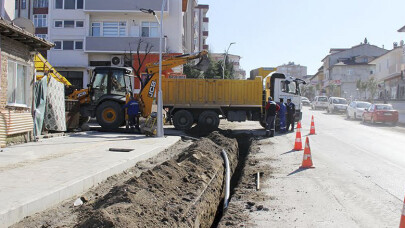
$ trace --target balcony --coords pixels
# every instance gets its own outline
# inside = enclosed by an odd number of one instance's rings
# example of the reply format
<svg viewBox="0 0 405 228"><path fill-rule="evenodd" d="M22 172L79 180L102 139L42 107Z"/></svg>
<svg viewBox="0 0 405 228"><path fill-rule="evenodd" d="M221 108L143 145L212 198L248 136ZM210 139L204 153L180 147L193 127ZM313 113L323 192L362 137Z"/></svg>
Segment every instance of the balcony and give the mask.
<svg viewBox="0 0 405 228"><path fill-rule="evenodd" d="M161 11L162 0L119 0L86 0L85 2L84 11L91 12L140 12L140 8L151 9L155 11ZM168 11L168 0L165 7L164 11Z"/></svg>
<svg viewBox="0 0 405 228"><path fill-rule="evenodd" d="M144 52L146 44L149 43L152 47L151 52L159 52L159 38L141 37L86 37L85 52L104 53L102 52L109 53L128 53L132 50L132 53L136 53L138 42L142 39L143 42L140 49L141 52ZM166 37L163 41L163 45L162 50L166 50Z"/></svg>

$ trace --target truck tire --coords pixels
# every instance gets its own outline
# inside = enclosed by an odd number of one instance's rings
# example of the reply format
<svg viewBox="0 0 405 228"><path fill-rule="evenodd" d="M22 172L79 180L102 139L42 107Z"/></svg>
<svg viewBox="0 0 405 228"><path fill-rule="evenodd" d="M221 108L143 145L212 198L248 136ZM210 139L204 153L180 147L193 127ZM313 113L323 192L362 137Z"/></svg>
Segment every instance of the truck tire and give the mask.
<svg viewBox="0 0 405 228"><path fill-rule="evenodd" d="M189 130L192 126L194 122L194 120L193 116L189 111L185 110L180 110L175 113L173 117L173 123L174 127L178 130Z"/></svg>
<svg viewBox="0 0 405 228"><path fill-rule="evenodd" d="M103 128L109 130L111 130L119 128L123 123L125 118L124 117L124 113L119 103L112 101L106 101L99 105L96 110L96 118L99 125Z"/></svg>
<svg viewBox="0 0 405 228"><path fill-rule="evenodd" d="M200 127L204 127L206 129L210 131L212 130L216 130L218 128L220 121L219 117L217 113L213 111L203 111L199 116L198 120L198 124Z"/></svg>

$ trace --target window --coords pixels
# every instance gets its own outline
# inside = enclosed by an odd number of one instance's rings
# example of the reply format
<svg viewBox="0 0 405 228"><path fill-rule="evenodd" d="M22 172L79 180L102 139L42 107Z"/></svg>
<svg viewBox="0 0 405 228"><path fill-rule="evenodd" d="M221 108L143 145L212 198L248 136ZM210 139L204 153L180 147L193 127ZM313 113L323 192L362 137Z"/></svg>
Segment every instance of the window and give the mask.
<svg viewBox="0 0 405 228"><path fill-rule="evenodd" d="M54 49L57 50L83 50L83 41L65 40L61 41L54 41L55 45Z"/></svg>
<svg viewBox="0 0 405 228"><path fill-rule="evenodd" d="M64 9L75 9L75 0L64 0Z"/></svg>
<svg viewBox="0 0 405 228"><path fill-rule="evenodd" d="M15 0L15 9L17 10L19 7L19 0Z"/></svg>
<svg viewBox="0 0 405 228"><path fill-rule="evenodd" d="M61 21L57 20L59 21L54 21L54 26L55 28L59 28L63 27L63 21Z"/></svg>
<svg viewBox="0 0 405 228"><path fill-rule="evenodd" d="M84 27L84 21L65 20L64 21L60 20L55 20L54 23L54 27L57 28L62 28L62 27L66 28L83 27Z"/></svg>
<svg viewBox="0 0 405 228"><path fill-rule="evenodd" d="M75 8L79 9L83 9L83 0L77 0L77 7Z"/></svg>
<svg viewBox="0 0 405 228"><path fill-rule="evenodd" d="M84 21L76 21L76 27L80 28L78 27L84 27Z"/></svg>
<svg viewBox="0 0 405 228"><path fill-rule="evenodd" d="M29 87L29 83L30 79L28 77L28 67L22 64L15 61L9 60L7 70L8 68L7 75L8 86L7 93L7 99L8 105L24 105L24 106L28 104Z"/></svg>
<svg viewBox="0 0 405 228"><path fill-rule="evenodd" d="M55 8L58 9L63 9L63 0L55 0Z"/></svg>
<svg viewBox="0 0 405 228"><path fill-rule="evenodd" d="M65 20L64 23L64 28L74 28L75 22L72 20Z"/></svg>
<svg viewBox="0 0 405 228"><path fill-rule="evenodd" d="M34 8L47 8L48 6L48 0L34 0Z"/></svg>
<svg viewBox="0 0 405 228"><path fill-rule="evenodd" d="M156 22L142 22L142 37L158 37L158 23Z"/></svg>
<svg viewBox="0 0 405 228"><path fill-rule="evenodd" d="M26 9L26 0L21 0L21 9Z"/></svg>
<svg viewBox="0 0 405 228"><path fill-rule="evenodd" d="M43 28L48 26L47 23L47 15L45 14L36 14L33 16L34 22L34 26L37 28Z"/></svg>
<svg viewBox="0 0 405 228"><path fill-rule="evenodd" d="M96 37L100 37L101 35L101 23L97 22L93 23L92 24L92 36Z"/></svg>
<svg viewBox="0 0 405 228"><path fill-rule="evenodd" d="M82 50L83 48L83 41L75 41L75 50Z"/></svg>
<svg viewBox="0 0 405 228"><path fill-rule="evenodd" d="M62 42L60 41L54 41L55 46L54 49L59 50L63 49L62 48Z"/></svg>
<svg viewBox="0 0 405 228"><path fill-rule="evenodd" d="M63 41L63 50L74 50L74 41Z"/></svg>
<svg viewBox="0 0 405 228"><path fill-rule="evenodd" d="M55 8L58 9L83 9L83 0L55 0Z"/></svg>
<svg viewBox="0 0 405 228"><path fill-rule="evenodd" d="M93 22L92 25L92 36L99 37L99 36L108 37L117 37L122 36L120 37L126 36L126 22L122 21L120 22Z"/></svg>

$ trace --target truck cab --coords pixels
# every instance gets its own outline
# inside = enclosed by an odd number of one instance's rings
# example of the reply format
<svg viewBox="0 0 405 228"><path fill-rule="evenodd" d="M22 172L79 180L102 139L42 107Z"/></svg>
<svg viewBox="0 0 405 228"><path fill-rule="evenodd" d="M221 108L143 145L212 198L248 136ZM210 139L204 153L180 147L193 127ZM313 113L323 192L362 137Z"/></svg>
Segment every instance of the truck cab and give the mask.
<svg viewBox="0 0 405 228"><path fill-rule="evenodd" d="M271 73L265 78L265 82L266 97L272 96L275 102L279 102L281 97L286 103L287 99L291 99L291 102L295 104L296 111L295 120L298 121L302 119L302 104L301 99L300 84L306 84L303 80L291 77L287 77L283 74L279 73Z"/></svg>

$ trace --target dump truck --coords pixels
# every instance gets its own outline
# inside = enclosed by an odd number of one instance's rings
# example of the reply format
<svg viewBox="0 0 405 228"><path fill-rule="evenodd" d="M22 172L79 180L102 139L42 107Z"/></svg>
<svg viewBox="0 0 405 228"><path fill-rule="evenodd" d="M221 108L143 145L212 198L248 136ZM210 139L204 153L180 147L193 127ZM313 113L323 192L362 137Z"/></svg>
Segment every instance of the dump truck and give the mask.
<svg viewBox="0 0 405 228"><path fill-rule="evenodd" d="M296 121L300 120L302 116L301 108L301 100L299 84L304 83L301 79L289 78L280 73L272 73L265 78L257 77L253 80L208 79L163 79L162 84L164 110L167 110L167 118L172 121L175 128L181 130L188 130L195 124L207 129L217 129L221 119L225 119L232 122L253 121L259 121L264 128L265 126L265 108L266 102L269 96L273 97L274 101L278 102L280 98L283 98L285 103L288 98L296 105Z"/></svg>

